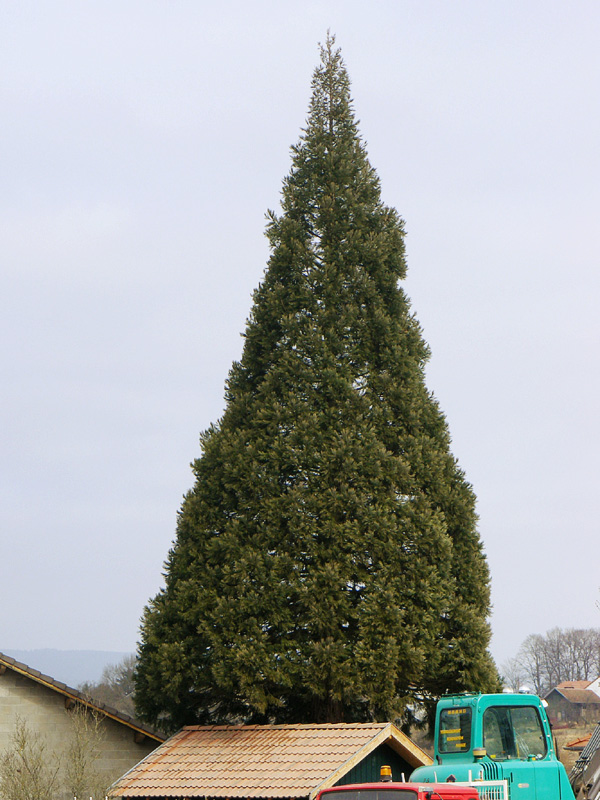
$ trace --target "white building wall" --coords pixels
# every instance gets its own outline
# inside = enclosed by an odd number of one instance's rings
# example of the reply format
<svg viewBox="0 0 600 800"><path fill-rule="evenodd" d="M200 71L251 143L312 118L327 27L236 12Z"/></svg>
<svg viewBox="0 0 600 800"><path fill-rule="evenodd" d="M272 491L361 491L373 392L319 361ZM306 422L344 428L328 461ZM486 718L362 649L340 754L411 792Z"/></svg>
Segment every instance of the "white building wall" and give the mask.
<svg viewBox="0 0 600 800"><path fill-rule="evenodd" d="M588 691L589 690L592 691L599 696L600 696L600 676L593 681L586 687Z"/></svg>

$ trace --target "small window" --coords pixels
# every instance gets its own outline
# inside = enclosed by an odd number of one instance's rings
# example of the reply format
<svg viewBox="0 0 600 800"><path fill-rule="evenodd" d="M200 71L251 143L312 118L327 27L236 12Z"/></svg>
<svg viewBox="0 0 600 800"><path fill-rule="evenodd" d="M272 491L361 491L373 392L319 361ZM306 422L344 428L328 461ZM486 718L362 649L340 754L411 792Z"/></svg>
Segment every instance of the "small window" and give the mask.
<svg viewBox="0 0 600 800"><path fill-rule="evenodd" d="M439 753L453 753L464 752L470 750L471 744L471 735L472 711L470 707L459 707L455 708L442 709L440 716L440 724L438 744Z"/></svg>

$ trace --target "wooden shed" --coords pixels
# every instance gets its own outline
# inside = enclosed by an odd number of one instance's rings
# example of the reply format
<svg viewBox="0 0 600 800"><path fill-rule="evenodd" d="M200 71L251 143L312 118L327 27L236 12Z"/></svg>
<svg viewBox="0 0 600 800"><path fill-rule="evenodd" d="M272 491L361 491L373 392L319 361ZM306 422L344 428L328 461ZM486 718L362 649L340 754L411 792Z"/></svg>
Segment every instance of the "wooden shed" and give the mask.
<svg viewBox="0 0 600 800"><path fill-rule="evenodd" d="M110 792L111 798L257 798L301 798L312 800L319 790L335 785L379 780L380 767L385 764L392 766L393 780L407 779L415 767L431 763L430 757L392 723L350 723L247 726L187 726L165 742L112 786Z"/></svg>

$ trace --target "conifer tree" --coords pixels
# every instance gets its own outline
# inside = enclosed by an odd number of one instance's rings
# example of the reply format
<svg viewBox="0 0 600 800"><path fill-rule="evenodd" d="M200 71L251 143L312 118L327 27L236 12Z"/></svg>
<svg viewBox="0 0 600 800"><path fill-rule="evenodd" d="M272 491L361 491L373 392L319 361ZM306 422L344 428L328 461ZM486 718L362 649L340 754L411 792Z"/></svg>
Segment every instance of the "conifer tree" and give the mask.
<svg viewBox="0 0 600 800"><path fill-rule="evenodd" d="M138 714L171 730L185 723L244 721L350 721L398 717L411 694L495 687L496 673L488 651L489 576L476 527L475 496L452 454L446 420L425 384L424 369L429 350L399 282L405 277L404 228L397 212L381 203L379 179L370 164L354 118L348 74L330 36L312 80L312 98L306 126L292 152L292 168L283 185L281 214L269 212L267 233L272 251L264 279L255 293L241 360L232 365L226 386L224 417L201 436L202 455L194 464L195 486L185 498L178 520L176 541L166 562L166 586L146 608L142 626L136 692Z"/></svg>

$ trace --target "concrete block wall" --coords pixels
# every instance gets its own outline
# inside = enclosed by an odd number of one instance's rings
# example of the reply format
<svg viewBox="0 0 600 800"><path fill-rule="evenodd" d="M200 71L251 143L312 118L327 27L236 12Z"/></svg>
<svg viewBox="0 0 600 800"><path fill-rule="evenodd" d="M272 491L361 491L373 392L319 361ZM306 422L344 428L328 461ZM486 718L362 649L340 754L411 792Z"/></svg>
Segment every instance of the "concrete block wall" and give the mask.
<svg viewBox="0 0 600 800"><path fill-rule="evenodd" d="M73 735L72 711L67 710L64 695L10 669L0 675L0 753L10 746L17 718L24 720L30 729L43 735L48 753L63 754L68 747ZM105 777L107 786L130 769L156 747L159 743L147 737L141 742L135 742L135 731L123 723L104 717L101 724L102 735L99 747L99 756L94 766ZM64 800L73 800L72 795L65 793Z"/></svg>

